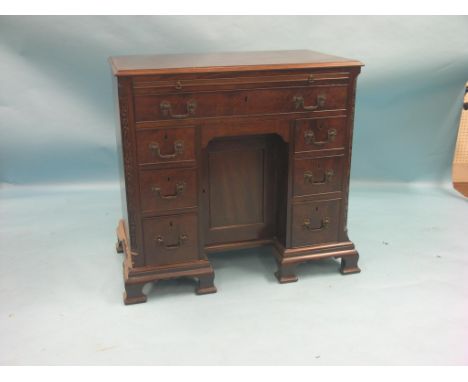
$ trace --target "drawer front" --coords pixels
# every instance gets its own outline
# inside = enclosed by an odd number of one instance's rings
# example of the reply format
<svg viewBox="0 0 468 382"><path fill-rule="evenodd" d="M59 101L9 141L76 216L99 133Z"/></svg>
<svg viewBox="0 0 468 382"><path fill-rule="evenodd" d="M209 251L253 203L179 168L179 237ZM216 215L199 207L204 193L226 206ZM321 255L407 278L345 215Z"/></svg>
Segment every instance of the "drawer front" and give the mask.
<svg viewBox="0 0 468 382"><path fill-rule="evenodd" d="M336 191L340 191L342 186L343 167L344 159L344 155L340 155L336 156L322 157L310 159L294 159L294 196L302 196Z"/></svg>
<svg viewBox="0 0 468 382"><path fill-rule="evenodd" d="M310 118L297 120L295 126L295 153L329 149L344 149L346 140L346 117L335 117L331 118Z"/></svg>
<svg viewBox="0 0 468 382"><path fill-rule="evenodd" d="M191 161L195 160L195 130L192 126L187 128L180 128L156 130L139 130L137 133L137 154L139 164L154 164L172 162Z"/></svg>
<svg viewBox="0 0 468 382"><path fill-rule="evenodd" d="M189 118L198 118L228 116L238 115L269 114L330 110L346 108L347 92L347 85L338 85L334 86L300 87L289 88L259 89L237 91L229 91L193 93L135 96L135 114L137 122L163 120L179 120Z"/></svg>
<svg viewBox="0 0 468 382"><path fill-rule="evenodd" d="M141 207L144 212L161 212L180 208L193 207L197 205L196 173L195 169L170 169L166 170L144 170L140 172L140 187Z"/></svg>
<svg viewBox="0 0 468 382"><path fill-rule="evenodd" d="M145 257L146 265L165 265L193 261L198 259L197 215L193 214L170 216L148 219L144 220L143 225L145 253Z"/></svg>
<svg viewBox="0 0 468 382"><path fill-rule="evenodd" d="M341 200L327 200L301 204L294 204L293 209L292 236L292 243L293 247L297 247L338 241L338 232Z"/></svg>
<svg viewBox="0 0 468 382"><path fill-rule="evenodd" d="M174 92L195 92L211 90L229 90L254 88L266 88L319 85L325 85L348 84L351 73L344 71L328 70L300 72L268 74L252 72L234 75L230 77L225 74L209 75L202 78L195 78L189 74L177 74L166 76L162 78L153 76L138 76L133 78L133 87L135 94L139 95L163 93Z"/></svg>

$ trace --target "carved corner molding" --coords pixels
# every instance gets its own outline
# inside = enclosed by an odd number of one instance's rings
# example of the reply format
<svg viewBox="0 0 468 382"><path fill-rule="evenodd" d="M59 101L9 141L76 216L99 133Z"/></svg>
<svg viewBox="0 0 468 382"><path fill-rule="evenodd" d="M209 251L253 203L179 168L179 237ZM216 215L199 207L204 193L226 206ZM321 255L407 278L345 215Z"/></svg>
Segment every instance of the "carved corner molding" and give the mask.
<svg viewBox="0 0 468 382"><path fill-rule="evenodd" d="M348 210L349 188L350 177L351 169L352 147L352 141L354 126L355 103L356 95L357 75L355 75L350 82L351 89L350 98L348 104L348 135L349 133L348 142L348 152L349 164L347 167L345 176L346 182L346 188L344 194L344 203L343 226L346 237L348 237Z"/></svg>
<svg viewBox="0 0 468 382"><path fill-rule="evenodd" d="M131 252L132 256L139 255L134 251L138 249L138 244L136 238L136 221L135 212L137 207L135 204L136 194L135 190L137 186L134 172L133 139L129 122L129 100L128 87L126 83L122 83L119 79L118 90L120 119L122 136L123 158L125 175L128 221L129 232Z"/></svg>

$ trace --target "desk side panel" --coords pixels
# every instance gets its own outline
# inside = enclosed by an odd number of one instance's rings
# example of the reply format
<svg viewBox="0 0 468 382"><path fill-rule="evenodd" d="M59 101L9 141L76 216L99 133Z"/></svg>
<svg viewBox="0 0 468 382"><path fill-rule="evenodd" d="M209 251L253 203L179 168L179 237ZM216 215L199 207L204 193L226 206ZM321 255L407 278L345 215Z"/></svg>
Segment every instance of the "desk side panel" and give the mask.
<svg viewBox="0 0 468 382"><path fill-rule="evenodd" d="M125 221L125 226L131 251L132 263L133 266L144 266L144 257L139 255L142 251L142 236L139 195L139 184L136 155L136 142L133 105L133 97L130 77L121 77L114 80L114 86L116 89L116 99L118 110L118 119L116 135L119 160L119 167L122 198L122 209Z"/></svg>
<svg viewBox="0 0 468 382"><path fill-rule="evenodd" d="M125 184L125 175L123 153L122 138L121 131L120 116L120 112L118 90L118 81L117 77L112 76L113 84L113 89L115 109L114 117L115 121L115 130L116 144L118 165L119 177L119 183L121 195L122 218L124 221L125 229L128 234L128 221L127 202Z"/></svg>
<svg viewBox="0 0 468 382"><path fill-rule="evenodd" d="M344 242L349 241L347 222L348 218L349 189L350 187L351 164L354 124L355 104L356 96L357 78L361 70L360 68L354 68L352 72L353 76L349 84L348 110L348 127L347 125L348 141L345 168L345 172L343 182L344 185L343 190L342 213L340 225L340 241Z"/></svg>

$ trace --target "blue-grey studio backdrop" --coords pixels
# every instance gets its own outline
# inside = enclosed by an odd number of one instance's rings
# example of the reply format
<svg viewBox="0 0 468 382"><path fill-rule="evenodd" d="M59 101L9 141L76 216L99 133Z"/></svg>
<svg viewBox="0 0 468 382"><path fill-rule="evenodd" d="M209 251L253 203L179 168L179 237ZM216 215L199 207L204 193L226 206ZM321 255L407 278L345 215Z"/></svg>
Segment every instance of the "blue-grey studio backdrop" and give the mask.
<svg viewBox="0 0 468 382"><path fill-rule="evenodd" d="M465 283L468 278L467 201L450 189L450 170L468 67L468 17L323 17L319 16L251 17L160 16L154 17L0 17L0 364L302 364L313 365L372 364L468 364L468 296ZM360 60L365 64L358 82L348 230L360 253L361 274L343 277L337 272L338 263L331 259L299 266L297 283L279 285L273 275L276 266L268 248L212 255L218 293L196 297L192 280L167 281L145 287L149 302L129 307L122 306L122 257L114 254L115 226L121 216L115 136L112 80L107 60L111 55L266 50L309 49Z"/></svg>
<svg viewBox="0 0 468 382"><path fill-rule="evenodd" d="M1 164L0 181L10 183L114 181L117 177L112 87L107 60L108 56L128 54L300 49L309 49L361 60L365 65L358 84L355 139L352 173L353 179L399 181L437 181L446 176L452 158L464 82L467 78L468 56L468 17L190 17L0 17L0 103L0 160Z"/></svg>

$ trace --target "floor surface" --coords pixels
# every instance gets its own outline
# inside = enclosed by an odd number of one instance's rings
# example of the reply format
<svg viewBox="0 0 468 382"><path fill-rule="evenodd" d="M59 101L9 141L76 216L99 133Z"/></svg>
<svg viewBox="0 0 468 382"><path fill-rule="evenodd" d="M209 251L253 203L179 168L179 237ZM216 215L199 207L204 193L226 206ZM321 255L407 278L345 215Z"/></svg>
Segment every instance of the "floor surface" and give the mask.
<svg viewBox="0 0 468 382"><path fill-rule="evenodd" d="M350 198L349 233L360 252L361 274L344 276L338 273L339 263L330 260L302 265L298 268L299 283L279 285L274 277L275 263L268 248L219 254L211 257L216 274L217 294L196 296L192 280L169 281L147 286L148 303L130 306L123 306L122 255L114 253L115 228L120 215L120 191L114 186L78 187L3 187L0 191L0 364L7 365L86 365L150 364L155 365L255 364L270 365L468 365L468 202L451 190L422 187L353 184Z"/></svg>

